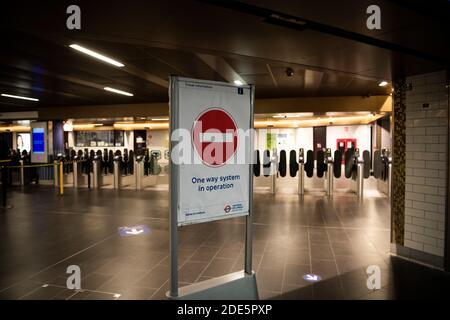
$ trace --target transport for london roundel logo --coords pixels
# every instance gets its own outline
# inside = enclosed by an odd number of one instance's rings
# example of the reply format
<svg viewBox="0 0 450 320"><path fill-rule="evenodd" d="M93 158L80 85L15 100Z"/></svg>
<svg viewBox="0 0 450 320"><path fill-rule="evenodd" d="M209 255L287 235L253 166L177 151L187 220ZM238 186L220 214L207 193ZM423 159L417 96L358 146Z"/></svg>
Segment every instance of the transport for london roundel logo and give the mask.
<svg viewBox="0 0 450 320"><path fill-rule="evenodd" d="M227 163L233 156L236 153L238 141L237 131L237 127L235 122L231 115L222 109L216 108L210 108L200 114L194 122L192 136L194 148L204 164L211 167L220 167Z"/></svg>

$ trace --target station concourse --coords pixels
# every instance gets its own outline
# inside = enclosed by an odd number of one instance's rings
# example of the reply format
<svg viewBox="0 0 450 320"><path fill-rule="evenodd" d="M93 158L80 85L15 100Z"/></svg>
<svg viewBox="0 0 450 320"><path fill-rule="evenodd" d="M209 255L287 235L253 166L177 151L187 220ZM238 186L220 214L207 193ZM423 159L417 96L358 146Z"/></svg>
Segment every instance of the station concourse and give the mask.
<svg viewBox="0 0 450 320"><path fill-rule="evenodd" d="M379 0L383 18L382 31L368 28L366 7L356 0L345 3L323 0L315 3L193 0L134 2L128 4L82 1L70 11L66 3L29 4L26 10L9 0L1 14L3 39L0 66L0 164L2 204L0 211L0 300L161 300L171 296L175 272L177 288L193 287L249 268L255 273L258 299L298 300L399 299L448 298L450 258L448 198L449 68L450 51L447 39L449 4L445 1L426 11L422 0L409 4ZM206 194L185 217L204 214L201 204L206 199L219 199L242 184L250 190L248 215L233 214L246 209L247 202L229 202L218 211L233 218L201 220L177 224L175 253L173 243L173 138L174 124L187 122L177 110L218 88L222 91L212 99L214 106L205 106L187 126L193 155L201 154L205 171L218 173L203 179L200 174L188 181ZM215 143L234 144L233 158L239 153L234 133L196 132L198 118L220 129L242 127L244 115L249 117L252 130L252 163L247 162L247 181L237 167L226 170L230 159L220 162L204 160L202 152ZM251 109L241 117L218 108L248 96ZM80 271L80 279L70 280L69 265ZM318 8L324 6L343 15L327 16ZM370 285L372 271L381 275ZM188 88L199 91L185 98ZM77 9L83 13L78 27ZM93 14L106 7L101 15Z"/></svg>

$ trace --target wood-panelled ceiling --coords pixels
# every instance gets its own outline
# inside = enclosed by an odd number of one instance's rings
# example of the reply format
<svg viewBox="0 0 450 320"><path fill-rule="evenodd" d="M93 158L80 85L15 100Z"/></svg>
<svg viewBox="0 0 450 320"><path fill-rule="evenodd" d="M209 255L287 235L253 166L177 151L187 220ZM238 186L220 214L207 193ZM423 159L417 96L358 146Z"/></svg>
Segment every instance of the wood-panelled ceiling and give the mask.
<svg viewBox="0 0 450 320"><path fill-rule="evenodd" d="M336 1L323 0L299 2L283 1L242 1L248 4L300 16L337 28L342 28L411 48L413 52L423 52L423 56L398 52L313 30L298 30L268 23L251 12L244 12L211 4L211 1L180 0L168 1L77 1L82 13L82 30L72 32L66 28L66 7L72 3L68 1L23 3L9 0L3 2L1 12L0 93L4 93L39 98L39 103L0 97L0 112L36 110L49 107L86 106L166 102L168 98L168 75L173 74L190 77L231 82L237 78L255 85L257 99L273 98L389 95L391 86L378 87L380 80L391 81L394 77L442 69L448 53L448 42L443 41L441 24L445 17L428 12L419 12L388 1L379 1L384 14L383 31L371 33L364 29L365 21L364 1L345 1L342 11L332 15L325 8L321 15L319 7L334 8ZM125 67L119 68L100 62L77 52L67 46L76 43L110 56L124 63ZM134 93L132 98L104 91L105 85ZM440 31L435 34L410 37L410 32L421 28ZM426 58L427 54L433 54L439 58L435 60ZM293 70L292 77L286 74L287 67Z"/></svg>

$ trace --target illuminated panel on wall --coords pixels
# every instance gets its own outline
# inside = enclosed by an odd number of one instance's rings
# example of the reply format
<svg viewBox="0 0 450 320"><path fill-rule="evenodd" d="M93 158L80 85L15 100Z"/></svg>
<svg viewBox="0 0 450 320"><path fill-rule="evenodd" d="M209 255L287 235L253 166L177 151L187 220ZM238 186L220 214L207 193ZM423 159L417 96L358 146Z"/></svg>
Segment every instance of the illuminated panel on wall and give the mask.
<svg viewBox="0 0 450 320"><path fill-rule="evenodd" d="M48 141L47 126L47 122L31 122L31 163L47 163L48 159Z"/></svg>
<svg viewBox="0 0 450 320"><path fill-rule="evenodd" d="M37 153L42 154L45 152L45 132L44 128L34 128L32 129L33 145L33 153Z"/></svg>

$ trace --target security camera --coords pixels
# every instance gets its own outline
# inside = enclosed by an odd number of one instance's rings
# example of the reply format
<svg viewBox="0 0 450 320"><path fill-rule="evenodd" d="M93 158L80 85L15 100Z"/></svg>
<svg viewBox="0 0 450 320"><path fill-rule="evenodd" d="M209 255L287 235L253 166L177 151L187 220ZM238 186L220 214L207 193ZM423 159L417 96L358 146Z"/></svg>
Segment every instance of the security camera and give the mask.
<svg viewBox="0 0 450 320"><path fill-rule="evenodd" d="M288 67L285 71L287 76L290 77L292 77L294 74L294 70L292 68Z"/></svg>

